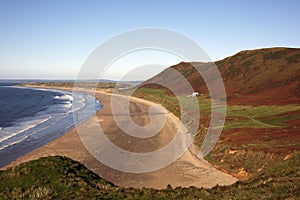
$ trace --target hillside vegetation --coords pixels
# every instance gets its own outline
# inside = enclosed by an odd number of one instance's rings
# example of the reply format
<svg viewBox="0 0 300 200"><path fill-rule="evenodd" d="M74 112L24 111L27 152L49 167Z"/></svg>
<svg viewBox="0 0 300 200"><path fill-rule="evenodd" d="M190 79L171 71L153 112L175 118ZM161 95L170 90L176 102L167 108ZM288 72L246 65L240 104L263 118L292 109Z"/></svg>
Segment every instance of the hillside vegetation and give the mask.
<svg viewBox="0 0 300 200"><path fill-rule="evenodd" d="M270 166L271 168L275 161L280 162L284 157L300 150L300 97L299 93L300 83L300 49L286 48L271 48L269 49L264 49L244 51L215 63L219 70L225 85L227 97L227 115L223 131L217 145L214 149L206 158L209 162L213 164L218 168L231 174L242 180L248 180L252 178L258 177ZM210 71L211 63L184 63L183 62L169 68L142 84L134 95L143 98L160 103L180 118L180 107L177 99L173 92L162 86L154 83L159 83L175 85L175 92L181 95L187 95L185 87L181 83L183 79L174 79L178 71L193 87L194 91L199 91L202 95L198 99L200 109L201 125L194 141L197 146L201 146L203 140L210 122L210 118L211 100L209 96L207 88L197 69L204 71Z"/></svg>
<svg viewBox="0 0 300 200"><path fill-rule="evenodd" d="M300 196L300 174L297 166L300 166L300 154L294 154L289 158L280 163L273 166L273 168L265 172L259 179L254 179L244 183L239 182L233 185L226 187L222 187L218 186L211 189L204 189L191 187L189 188L173 188L170 186L163 190L124 188L116 186L90 171L81 164L65 157L47 157L38 159L4 171L0 171L0 199L42 199L119 199L178 199L272 199L298 199Z"/></svg>
<svg viewBox="0 0 300 200"><path fill-rule="evenodd" d="M298 97L300 97L300 49L288 48L268 48L270 49L249 50L243 51L219 61L215 62L215 64L219 70L225 85L226 92L229 104L260 105L277 105L289 103L298 103ZM201 93L208 95L207 87L199 72L201 70L208 74L212 63L198 63L200 62L186 63L182 62L165 70L156 76L143 83L143 87L152 88L162 88L162 86L150 84L145 86L145 84L150 83L172 83L172 85L176 85L176 91L183 94L186 92L186 88L182 83L181 79L174 79L175 75L174 70L175 70L184 76L195 90ZM211 80L210 84L214 84L214 80Z"/></svg>

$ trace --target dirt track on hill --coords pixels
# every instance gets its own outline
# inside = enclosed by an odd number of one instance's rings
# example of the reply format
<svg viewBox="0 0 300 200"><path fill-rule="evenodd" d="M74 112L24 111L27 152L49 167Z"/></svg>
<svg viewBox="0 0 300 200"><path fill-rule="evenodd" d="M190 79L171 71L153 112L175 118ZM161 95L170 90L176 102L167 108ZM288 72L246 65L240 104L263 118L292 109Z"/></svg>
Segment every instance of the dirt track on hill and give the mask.
<svg viewBox="0 0 300 200"><path fill-rule="evenodd" d="M117 126L112 114L112 108L110 107L111 95L103 93L97 93L96 97L105 106L93 116L78 126L61 137L45 145L18 159L4 168L15 166L26 161L37 159L41 157L57 155L69 157L82 163L88 168L101 176L117 185L127 187L138 187L136 188L148 187L160 189L165 188L169 184L173 187L187 187L192 186L199 187L210 188L216 185L229 185L235 183L237 179L212 167L208 162L195 156L188 150L178 159L174 162L166 167L152 172L142 173L127 173L118 171L103 164L93 157L86 149L78 135L78 130L87 137L96 130L99 123L105 134L109 140L119 147L126 150L136 152L147 152L156 150L162 148L172 140L175 136L179 121L172 113L165 113L167 117L166 122L162 130L154 136L149 138L137 138L126 134ZM149 107L156 104L140 99L132 98L129 107L131 116L134 122L140 126L144 126L150 123L149 114ZM123 111L122 100L120 100L120 110L117 110L121 116ZM128 117L124 116L121 120L127 124ZM159 160L165 158L156 158Z"/></svg>

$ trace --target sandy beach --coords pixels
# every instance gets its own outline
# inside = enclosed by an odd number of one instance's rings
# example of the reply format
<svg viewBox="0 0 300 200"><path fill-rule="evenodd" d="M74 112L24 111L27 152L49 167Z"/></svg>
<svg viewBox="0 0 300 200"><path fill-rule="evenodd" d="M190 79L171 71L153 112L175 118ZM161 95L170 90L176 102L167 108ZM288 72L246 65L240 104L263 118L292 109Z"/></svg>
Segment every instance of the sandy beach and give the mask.
<svg viewBox="0 0 300 200"><path fill-rule="evenodd" d="M105 134L109 140L119 147L126 150L136 152L145 152L155 150L161 148L170 142L176 133L176 129L179 123L179 119L175 117L172 113L166 113L167 117L166 122L163 128L159 133L152 137L146 139L133 137L123 132L117 125L113 117L111 105L111 95L106 93L97 92L96 97L104 107L91 117L76 127L59 138L19 158L2 169L4 169L15 166L21 163L37 159L41 157L58 155L65 156L82 163L88 168L104 178L119 186L140 188L144 187L148 187L160 189L164 188L169 184L173 187L187 187L192 186L199 187L210 188L216 185L229 185L235 183L237 179L212 167L207 161L198 158L188 150L181 157L171 164L162 169L146 173L127 173L118 171L107 166L100 162L90 154L83 144L77 132L83 133L88 137L97 127L100 124ZM148 114L150 107L156 104L141 99L131 98L129 107L132 120L137 124L141 126L147 125L150 121ZM124 123L129 119L124 118ZM120 108L122 108L121 101L120 102Z"/></svg>

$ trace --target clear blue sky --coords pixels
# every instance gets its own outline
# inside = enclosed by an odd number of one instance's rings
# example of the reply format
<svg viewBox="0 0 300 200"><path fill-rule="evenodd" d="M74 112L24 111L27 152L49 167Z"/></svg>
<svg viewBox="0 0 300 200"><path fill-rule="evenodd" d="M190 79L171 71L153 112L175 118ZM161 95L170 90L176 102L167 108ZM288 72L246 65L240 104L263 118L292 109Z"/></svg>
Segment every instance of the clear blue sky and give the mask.
<svg viewBox="0 0 300 200"><path fill-rule="evenodd" d="M241 50L280 46L289 47L300 47L300 1L296 0L240 0L172 1L110 0L24 0L0 0L0 78L75 78L78 71L89 54L99 45L110 37L125 31L143 27L157 27L175 30L188 36L198 43L208 54L214 60L218 60L236 53Z"/></svg>

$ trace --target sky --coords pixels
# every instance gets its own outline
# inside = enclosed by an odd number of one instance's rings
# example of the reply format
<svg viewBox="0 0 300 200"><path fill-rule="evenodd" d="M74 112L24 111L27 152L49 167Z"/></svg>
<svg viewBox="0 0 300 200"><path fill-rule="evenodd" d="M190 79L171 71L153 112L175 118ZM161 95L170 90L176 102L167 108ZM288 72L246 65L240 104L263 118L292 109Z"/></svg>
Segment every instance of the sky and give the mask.
<svg viewBox="0 0 300 200"><path fill-rule="evenodd" d="M216 61L236 53L242 50L272 47L300 47L300 28L299 24L300 14L300 0L251 0L247 1L237 0L204 0L170 1L112 0L0 0L0 79L73 79L77 77L82 65L88 57L99 45L118 34L138 28L151 27L173 30L190 38L203 48L212 60ZM128 79L141 80L146 79L168 66L181 62L180 58L163 53L151 52L146 52L129 56L113 63L114 70L109 70L104 78L119 80L133 66L148 64L162 64L155 70L151 70L149 65L149 72L135 74ZM139 64L138 60L148 60Z"/></svg>

